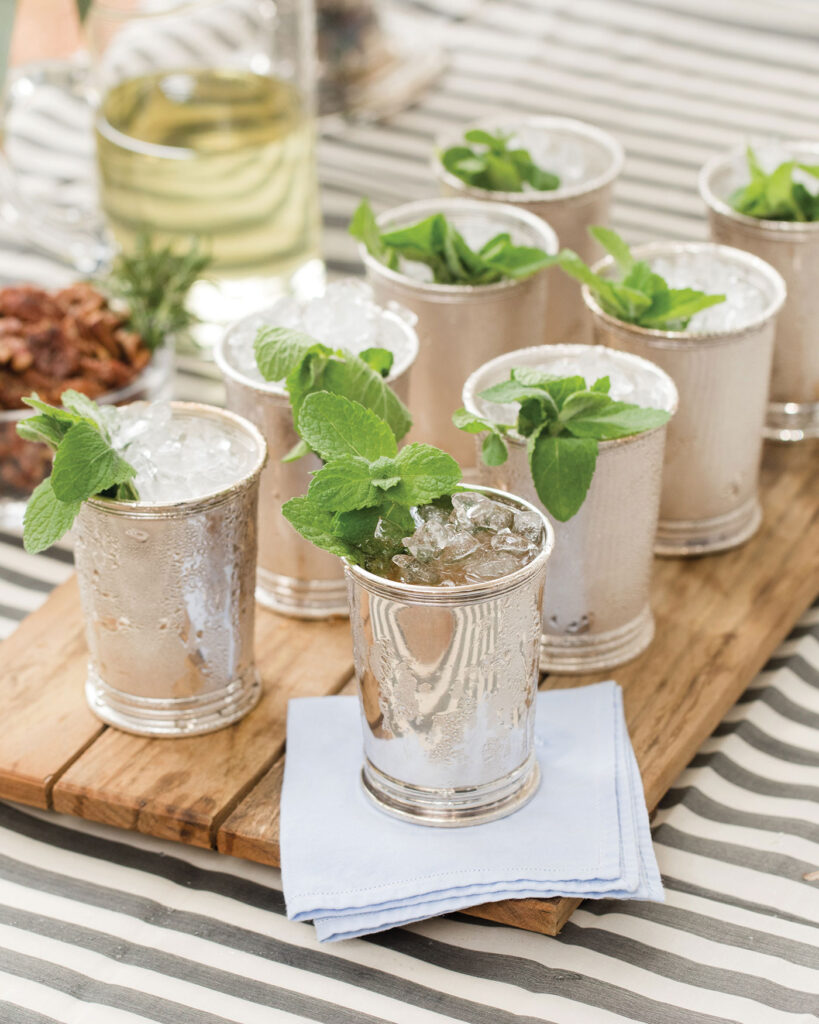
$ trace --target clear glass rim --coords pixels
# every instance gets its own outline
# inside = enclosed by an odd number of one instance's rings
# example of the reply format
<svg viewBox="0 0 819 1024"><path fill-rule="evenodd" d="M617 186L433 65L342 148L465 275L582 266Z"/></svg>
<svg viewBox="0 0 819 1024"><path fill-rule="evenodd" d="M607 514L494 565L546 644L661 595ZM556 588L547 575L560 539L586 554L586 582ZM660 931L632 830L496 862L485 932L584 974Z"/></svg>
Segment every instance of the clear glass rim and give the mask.
<svg viewBox="0 0 819 1024"><path fill-rule="evenodd" d="M584 284L581 290L584 301L593 315L606 323L646 340L660 347L690 347L703 344L725 342L758 330L779 313L787 296L785 283L780 274L768 263L756 256L743 250L713 242L654 242L634 247L631 251L635 259L649 259L655 256L710 252L724 257L729 261L754 270L765 278L773 293L773 297L762 313L738 327L698 332L688 331L667 331L631 324L612 316L604 311L593 295L588 285ZM594 264L591 269L598 274L614 266L615 262L612 256L606 256Z"/></svg>

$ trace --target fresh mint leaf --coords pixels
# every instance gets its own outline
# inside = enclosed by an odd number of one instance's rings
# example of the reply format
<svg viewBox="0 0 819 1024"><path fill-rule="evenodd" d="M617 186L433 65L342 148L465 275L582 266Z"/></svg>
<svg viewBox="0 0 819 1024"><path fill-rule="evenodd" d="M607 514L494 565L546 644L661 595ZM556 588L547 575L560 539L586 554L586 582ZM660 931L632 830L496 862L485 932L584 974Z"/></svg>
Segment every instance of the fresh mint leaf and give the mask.
<svg viewBox="0 0 819 1024"><path fill-rule="evenodd" d="M326 461L354 456L358 456L370 462L381 456L395 456L397 451L395 436L387 423L370 410L340 395L323 392L317 392L307 396L302 405L297 427L300 435L321 458Z"/></svg>
<svg viewBox="0 0 819 1024"><path fill-rule="evenodd" d="M508 453L506 445L500 434L496 432L492 432L487 435L482 445L482 458L486 465L494 467L505 463L508 457Z"/></svg>
<svg viewBox="0 0 819 1024"><path fill-rule="evenodd" d="M282 513L294 529L314 545L340 557L346 558L355 564L361 564L362 556L356 547L333 533L334 514L317 507L307 495L293 497L282 506Z"/></svg>
<svg viewBox="0 0 819 1024"><path fill-rule="evenodd" d="M51 478L54 494L59 501L68 502L83 501L94 495L132 478L135 474L133 467L120 457L96 428L85 422L74 423L65 435L56 451Z"/></svg>
<svg viewBox="0 0 819 1024"><path fill-rule="evenodd" d="M18 422L16 429L18 435L24 440L40 443L44 443L56 450L61 440L72 424L59 420L43 414L37 414L25 418Z"/></svg>
<svg viewBox="0 0 819 1024"><path fill-rule="evenodd" d="M618 268L624 276L629 274L633 267L635 262L627 245L619 235L611 229L603 226L594 226L590 228L590 233L614 259Z"/></svg>
<svg viewBox="0 0 819 1024"><path fill-rule="evenodd" d="M763 170L752 148L747 147L746 157L750 178L749 183L735 191L728 199L728 203L738 212L758 219L792 221L819 221L819 194L811 192L800 182L794 181L794 173L798 170L819 178L819 167L791 160L780 163L770 174Z"/></svg>
<svg viewBox="0 0 819 1024"><path fill-rule="evenodd" d="M389 491L401 481L400 470L396 460L385 456L381 456L369 465L370 477L373 486L383 491Z"/></svg>
<svg viewBox="0 0 819 1024"><path fill-rule="evenodd" d="M590 390L607 394L609 393L611 384L609 376L605 376L597 379L591 386Z"/></svg>
<svg viewBox="0 0 819 1024"><path fill-rule="evenodd" d="M308 444L301 438L290 450L286 455L282 457L282 462L287 463L296 461L309 454L311 450Z"/></svg>
<svg viewBox="0 0 819 1024"><path fill-rule="evenodd" d="M262 327L258 330L254 343L254 354L258 368L265 380L274 382L284 380L302 363L309 352L319 344L314 338L302 332L282 327Z"/></svg>
<svg viewBox="0 0 819 1024"><path fill-rule="evenodd" d="M412 418L408 410L377 370L349 353L344 353L344 358L329 360L320 379L320 385L323 389L345 397L363 406L388 424L397 440L405 436L412 424Z"/></svg>
<svg viewBox="0 0 819 1024"><path fill-rule="evenodd" d="M375 216L367 199L363 199L354 213L349 226L349 233L363 244L372 257L392 269L398 269L398 254L383 243Z"/></svg>
<svg viewBox="0 0 819 1024"><path fill-rule="evenodd" d="M398 453L395 462L401 478L400 482L390 490L389 498L405 506L420 506L426 504L443 495L450 494L461 480L461 470L457 463L449 454L428 445L415 443L407 445Z"/></svg>
<svg viewBox="0 0 819 1024"><path fill-rule="evenodd" d="M612 401L607 394L586 389L573 392L568 396L562 404L559 415L558 421L568 428L568 423L572 420L579 417L588 417L604 410L611 405Z"/></svg>
<svg viewBox="0 0 819 1024"><path fill-rule="evenodd" d="M595 470L597 455L597 444L595 440L569 437L554 437L542 432L535 439L530 451L530 466L533 480L538 496L546 509L560 522L565 522L574 516L583 504Z"/></svg>
<svg viewBox="0 0 819 1024"><path fill-rule="evenodd" d="M367 554L381 553L389 557L404 550L403 538L412 534L416 528L411 514L407 508L393 501L386 500L381 504L372 508L368 508L337 514L333 521L333 533L347 543L359 548Z"/></svg>
<svg viewBox="0 0 819 1024"><path fill-rule="evenodd" d="M452 415L452 423L459 429L468 433L481 433L485 431L492 431L496 430L496 425L489 420L473 414L463 407L455 411Z"/></svg>
<svg viewBox="0 0 819 1024"><path fill-rule="evenodd" d="M607 440L629 436L659 427L668 421L670 415L666 410L645 408L625 403L611 401L607 407L585 412L565 422L565 429L574 436L580 438L592 438L598 440Z"/></svg>
<svg viewBox="0 0 819 1024"><path fill-rule="evenodd" d="M470 186L492 191L521 192L525 182L540 191L550 191L559 187L560 180L558 176L536 165L528 151L521 148L509 148L510 135L490 133L482 129L469 129L464 134L464 142L472 145L457 144L439 153L439 158L444 168Z"/></svg>
<svg viewBox="0 0 819 1024"><path fill-rule="evenodd" d="M105 430L100 408L94 401L84 394L72 389L68 389L60 396L63 408L97 425L101 430Z"/></svg>
<svg viewBox="0 0 819 1024"><path fill-rule="evenodd" d="M51 478L47 478L36 487L28 501L23 520L23 538L25 550L33 555L45 550L61 539L73 524L82 504L80 500L67 502L58 500L52 488Z"/></svg>
<svg viewBox="0 0 819 1024"><path fill-rule="evenodd" d="M394 355L390 350L379 347L372 347L362 351L358 357L384 378L388 376L394 363Z"/></svg>
<svg viewBox="0 0 819 1024"><path fill-rule="evenodd" d="M370 464L366 459L358 457L344 457L329 463L320 469L313 475L308 491L308 496L315 507L326 511L343 512L374 505L379 499L379 492L372 482Z"/></svg>

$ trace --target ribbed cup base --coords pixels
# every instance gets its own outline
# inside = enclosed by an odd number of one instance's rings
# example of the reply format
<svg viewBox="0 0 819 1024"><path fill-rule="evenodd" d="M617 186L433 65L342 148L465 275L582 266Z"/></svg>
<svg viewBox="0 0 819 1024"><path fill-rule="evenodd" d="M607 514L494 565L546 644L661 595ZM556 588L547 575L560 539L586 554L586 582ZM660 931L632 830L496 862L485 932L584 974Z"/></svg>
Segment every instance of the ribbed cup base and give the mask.
<svg viewBox="0 0 819 1024"><path fill-rule="evenodd" d="M540 671L571 674L608 670L631 660L639 655L650 644L654 634L654 620L650 609L647 605L636 618L621 628L598 634L590 633L560 636L544 633L541 639Z"/></svg>
<svg viewBox="0 0 819 1024"><path fill-rule="evenodd" d="M759 500L755 497L726 515L698 521L659 520L654 551L658 556L696 556L715 553L740 546L756 533L761 523L762 515Z"/></svg>
<svg viewBox="0 0 819 1024"><path fill-rule="evenodd" d="M541 771L533 753L519 768L500 779L481 786L458 788L436 788L416 787L403 783L380 772L369 760L365 760L361 775L364 791L380 810L395 817L423 825L438 827L460 827L484 823L508 816L528 802L537 790Z"/></svg>
<svg viewBox="0 0 819 1024"><path fill-rule="evenodd" d="M175 738L192 736L219 730L240 720L258 703L262 690L261 683L255 669L246 680L235 680L222 689L191 698L171 699L142 698L116 690L107 685L90 664L85 689L87 702L93 713L105 723L127 732L145 736Z"/></svg>
<svg viewBox="0 0 819 1024"><path fill-rule="evenodd" d="M332 617L347 617L349 613L346 581L342 578L338 580L302 580L276 574L259 567L257 575L256 600L262 605L280 614L292 617L317 620Z"/></svg>
<svg viewBox="0 0 819 1024"><path fill-rule="evenodd" d="M814 403L769 403L766 421L762 435L767 439L785 442L796 442L819 437L819 402Z"/></svg>

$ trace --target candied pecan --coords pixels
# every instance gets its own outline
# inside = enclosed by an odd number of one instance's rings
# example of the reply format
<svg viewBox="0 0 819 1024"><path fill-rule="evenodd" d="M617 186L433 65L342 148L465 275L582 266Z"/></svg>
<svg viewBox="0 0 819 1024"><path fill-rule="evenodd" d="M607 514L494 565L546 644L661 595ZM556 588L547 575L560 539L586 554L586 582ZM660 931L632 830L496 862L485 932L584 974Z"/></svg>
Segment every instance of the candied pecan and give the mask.
<svg viewBox="0 0 819 1024"><path fill-rule="evenodd" d="M11 286L0 289L0 313L7 316L13 316L25 321L38 321L45 317L56 318L59 314L58 306L49 294L43 290L29 285Z"/></svg>
<svg viewBox="0 0 819 1024"><path fill-rule="evenodd" d="M32 354L36 369L42 373L59 378L64 378L75 374L80 364L80 357L75 348L69 345L57 326L52 325L30 333L27 339L29 349Z"/></svg>

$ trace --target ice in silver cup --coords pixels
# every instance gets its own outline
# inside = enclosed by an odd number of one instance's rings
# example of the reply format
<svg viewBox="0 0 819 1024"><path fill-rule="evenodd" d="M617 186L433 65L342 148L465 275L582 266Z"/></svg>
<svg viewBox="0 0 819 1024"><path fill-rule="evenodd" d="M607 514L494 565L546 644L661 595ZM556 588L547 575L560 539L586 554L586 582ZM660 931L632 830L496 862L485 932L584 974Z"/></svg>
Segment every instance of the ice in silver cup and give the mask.
<svg viewBox="0 0 819 1024"><path fill-rule="evenodd" d="M727 301L696 314L684 332L670 332L638 327L607 315L584 285L583 294L592 315L596 343L640 355L662 367L675 382L681 406L668 428L660 514L655 551L662 555L701 555L733 548L750 539L761 523L758 483L776 318L785 298L785 286L777 271L750 253L711 243L651 243L631 250L635 260L645 260L675 288L687 286L727 296ZM613 269L613 261L608 257L593 268L604 275Z"/></svg>
<svg viewBox="0 0 819 1024"><path fill-rule="evenodd" d="M186 500L133 502L94 498L83 504L76 525L75 557L89 653L86 693L90 709L108 725L145 736L182 737L217 730L242 718L258 702L262 688L254 665L254 588L256 553L256 514L259 477L266 455L265 442L255 427L230 413L198 403L171 403L173 418L184 420L193 432L205 420L219 425L220 433L242 448L242 466L231 480L203 495Z"/></svg>
<svg viewBox="0 0 819 1024"><path fill-rule="evenodd" d="M547 271L541 271L524 280L506 280L483 286L444 285L389 269L360 246L359 251L377 301L384 306L394 302L416 314L419 351L410 386L410 406L415 422L408 439L435 445L451 453L465 470L475 466L473 442L453 426L450 413L460 404L460 390L464 379L483 362L521 344L540 343L547 310ZM465 237L467 243L477 248L497 233L510 232L514 244L538 247L551 254L558 252L558 238L549 226L531 213L508 206L457 198L423 200L400 206L381 214L376 220L382 231L408 226L437 213L443 213Z"/></svg>
<svg viewBox="0 0 819 1024"><path fill-rule="evenodd" d="M499 466L480 465L481 480L529 500L548 518L555 532L555 551L551 558L543 608L540 668L545 671L576 673L610 669L637 656L649 645L655 632L650 600L654 537L658 519L666 425L630 437L599 442L596 467L588 493L579 511L565 523L555 520L540 502L531 476L525 440L514 432L508 435L508 460ZM661 369L646 360L599 346L553 345L515 351L485 364L466 380L462 404L473 413L499 423L516 423L519 405L498 405L480 397L482 391L508 378L513 367L536 367L558 377L580 375L591 385L598 377L609 376L614 399L666 410L674 415L678 403L675 385Z"/></svg>
<svg viewBox="0 0 819 1024"><path fill-rule="evenodd" d="M546 570L555 537L546 518L534 560L514 572L491 581L443 587L397 583L347 563L355 668L360 697L364 745L363 788L385 812L420 824L447 827L470 825L501 818L525 804L537 789L540 774L533 746L542 596ZM522 499L485 488L475 489L518 510L538 512Z"/></svg>
<svg viewBox="0 0 819 1024"><path fill-rule="evenodd" d="M505 203L543 218L556 233L562 247L574 250L589 264L603 255L602 247L587 233L590 226L608 224L615 182L622 170L624 159L623 148L610 134L588 123L558 116L525 116L510 114L485 119L438 138L432 167L445 195L455 195L483 201ZM463 133L470 128L479 128L494 133L512 134L511 147L527 149L537 166L560 176L560 187L550 191L501 192L470 186L443 167L437 153L454 145L463 144ZM555 269L549 272L548 314L542 335L531 343L591 342L591 333L578 282ZM529 340L517 339L526 345Z"/></svg>
<svg viewBox="0 0 819 1024"><path fill-rule="evenodd" d="M347 591L341 559L312 545L293 530L280 511L285 501L306 492L312 475L322 464L312 452L293 462L281 461L298 442L288 395L281 382L265 382L257 371L237 360L232 341L241 341L243 333L254 336L260 326L286 323L288 309L294 326L311 328L331 347L346 347L351 339L339 326L334 344L332 328L304 319L302 306L288 299L239 321L229 329L214 351L215 358L225 381L228 408L255 424L266 440L270 457L261 475L259 509L259 548L256 597L261 604L279 613L309 619L348 615ZM419 347L410 315L378 308L375 334L368 339L391 350L396 358L387 380L401 399L407 402L410 372ZM351 300L348 312L354 327L356 314L363 320L376 309L361 282L361 303ZM353 294L355 282L340 282L327 290L339 292L341 285ZM320 310L321 298L310 300ZM369 345L360 338L359 349Z"/></svg>
<svg viewBox="0 0 819 1024"><path fill-rule="evenodd" d="M707 206L712 240L753 254L777 270L785 282L788 297L777 319L770 397L764 429L765 438L790 442L819 436L819 265L819 222L795 222L760 219L738 213L726 201L735 189L748 182L744 151L714 158L701 169L699 180L700 193ZM819 142L790 141L781 143L782 159L796 159L809 164L819 164Z"/></svg>

